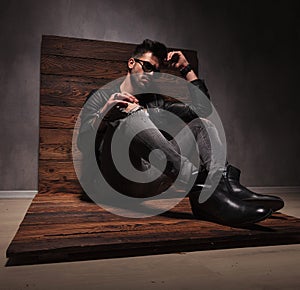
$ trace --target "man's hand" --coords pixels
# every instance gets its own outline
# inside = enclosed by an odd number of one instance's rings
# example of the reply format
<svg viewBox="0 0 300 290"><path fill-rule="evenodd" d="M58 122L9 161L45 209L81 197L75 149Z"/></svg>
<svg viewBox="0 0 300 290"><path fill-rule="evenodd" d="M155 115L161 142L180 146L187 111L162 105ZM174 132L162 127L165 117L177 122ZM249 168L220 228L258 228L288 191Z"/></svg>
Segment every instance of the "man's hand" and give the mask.
<svg viewBox="0 0 300 290"><path fill-rule="evenodd" d="M187 66L189 63L185 56L184 55L181 51L171 51L173 52L169 52L167 56L167 61L170 62L171 66L181 69ZM185 77L187 81L192 81L198 79L198 78L194 71L192 70L188 72Z"/></svg>
<svg viewBox="0 0 300 290"><path fill-rule="evenodd" d="M101 110L100 113L104 115L105 117L105 115L113 113L112 111L117 110L119 110L119 108L127 108L129 104L138 104L138 99L132 95L128 93L124 92L125 93L118 93L112 94L106 103Z"/></svg>
<svg viewBox="0 0 300 290"><path fill-rule="evenodd" d="M171 63L171 66L178 68L181 68L187 66L189 64L186 58L181 51L171 51L173 52L169 52L167 56L167 61ZM174 60L176 61L173 61Z"/></svg>

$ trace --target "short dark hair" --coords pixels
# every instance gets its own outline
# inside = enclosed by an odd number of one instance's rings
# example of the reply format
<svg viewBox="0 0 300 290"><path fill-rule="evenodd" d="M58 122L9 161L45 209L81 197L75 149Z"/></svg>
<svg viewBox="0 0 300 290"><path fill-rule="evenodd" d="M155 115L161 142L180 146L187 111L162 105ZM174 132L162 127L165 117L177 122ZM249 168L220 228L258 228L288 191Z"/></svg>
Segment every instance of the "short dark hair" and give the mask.
<svg viewBox="0 0 300 290"><path fill-rule="evenodd" d="M157 57L160 63L162 63L165 59L167 56L167 49L165 45L159 42L150 40L151 39L145 39L142 43L137 45L133 53L132 57L136 57L137 58L148 52L152 52L153 55Z"/></svg>

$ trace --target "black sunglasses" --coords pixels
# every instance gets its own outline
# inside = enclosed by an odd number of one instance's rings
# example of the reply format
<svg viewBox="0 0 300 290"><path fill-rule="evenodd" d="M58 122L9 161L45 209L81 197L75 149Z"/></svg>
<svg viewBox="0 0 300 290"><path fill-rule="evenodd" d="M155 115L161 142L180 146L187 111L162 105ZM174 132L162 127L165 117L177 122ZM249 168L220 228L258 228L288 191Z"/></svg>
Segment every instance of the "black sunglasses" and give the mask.
<svg viewBox="0 0 300 290"><path fill-rule="evenodd" d="M158 70L154 65L153 66L150 62L142 60L135 58L133 59L142 66L143 71L147 73L154 72L160 72L159 68Z"/></svg>

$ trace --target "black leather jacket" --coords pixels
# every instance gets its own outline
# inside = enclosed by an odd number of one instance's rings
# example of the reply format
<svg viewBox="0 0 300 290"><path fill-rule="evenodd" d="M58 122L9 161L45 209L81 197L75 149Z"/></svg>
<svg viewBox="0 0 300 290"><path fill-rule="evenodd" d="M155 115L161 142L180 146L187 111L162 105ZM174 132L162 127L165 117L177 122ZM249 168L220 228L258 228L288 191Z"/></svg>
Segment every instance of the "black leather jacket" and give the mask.
<svg viewBox="0 0 300 290"><path fill-rule="evenodd" d="M157 94L153 94L137 96L140 105L147 109L151 108L155 108L155 110L150 110L151 112L149 117L154 123L163 121L163 114L164 110L174 113L187 123L197 117L206 117L211 114L212 108L209 100L210 98L207 88L203 80L199 79L190 82L195 86L189 86L189 89L201 90L208 98L201 98L201 103L199 97L199 91L191 92L191 96L195 98L189 105L182 102L175 101ZM101 148L101 142L107 128L104 121L98 129L93 126L95 119L99 117L99 112L113 93L119 92L119 87L116 89L100 89L91 92L86 101L81 116L81 123L77 143L79 149L83 152L90 152L94 146L95 143L97 149ZM96 144L92 137L90 139L88 135L95 136L95 129L97 131Z"/></svg>

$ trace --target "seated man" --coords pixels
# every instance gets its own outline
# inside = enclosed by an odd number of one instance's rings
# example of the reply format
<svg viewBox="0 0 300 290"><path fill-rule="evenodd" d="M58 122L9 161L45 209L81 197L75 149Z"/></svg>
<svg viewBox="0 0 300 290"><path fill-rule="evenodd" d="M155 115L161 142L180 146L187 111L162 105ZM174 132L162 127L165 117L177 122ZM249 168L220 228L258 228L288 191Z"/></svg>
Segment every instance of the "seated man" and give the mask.
<svg viewBox="0 0 300 290"><path fill-rule="evenodd" d="M193 85L195 89L200 90L209 98L208 91L203 81L198 78L181 51L173 51L168 53L164 44L146 39L136 48L128 62L128 73L119 85L111 89L104 90L100 89L91 93L87 100L82 112L80 129L77 143L84 156L90 155L91 148L95 149L98 166L106 180L114 189L123 194L138 197L145 197L160 194L172 186L175 180L179 179L181 184L186 184L192 180L194 186L185 194L188 194L193 214L198 218L205 219L218 223L233 226L254 223L265 219L273 212L283 207L283 202L279 197L257 194L242 186L239 181L240 170L227 163L223 164L213 153L211 143L217 143L217 154L223 150L217 131L212 123L204 118L212 112L209 105L203 105L200 99L192 104L184 104L154 93L140 93L151 83L151 76L158 72L161 65L166 62L179 70L184 78ZM136 169L149 175L150 182L137 182L131 178L124 177L118 170L113 158L114 153L111 146L116 131L125 140L126 136L133 135L133 132L139 132L132 139L129 149L130 160ZM181 130L175 138L171 138L160 129L158 123L164 120L161 116L165 110L181 118L192 133L194 138L187 137ZM214 190L205 201L200 201L205 179L212 187L214 177L220 174ZM195 165L192 159L192 154L184 156L178 148L178 144L198 154L201 162L200 166ZM162 168L158 176L157 171L149 170L152 164L156 169ZM197 150L191 150L193 145L191 139L196 141ZM96 130L96 141L92 136Z"/></svg>

